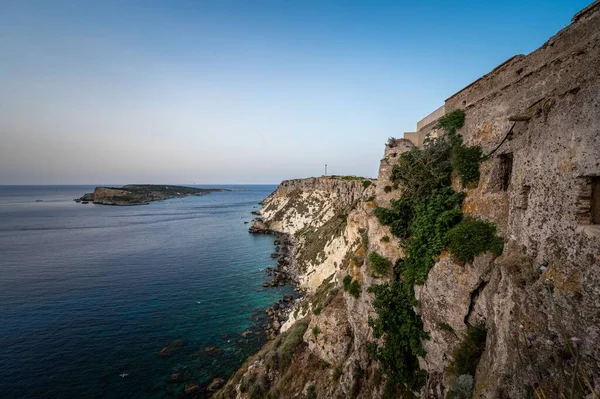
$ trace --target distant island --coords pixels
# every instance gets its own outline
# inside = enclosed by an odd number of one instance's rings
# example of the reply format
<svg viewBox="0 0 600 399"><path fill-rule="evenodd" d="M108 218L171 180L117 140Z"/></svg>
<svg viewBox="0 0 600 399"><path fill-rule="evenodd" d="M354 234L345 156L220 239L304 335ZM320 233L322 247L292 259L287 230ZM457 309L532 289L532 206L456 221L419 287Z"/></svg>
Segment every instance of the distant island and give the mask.
<svg viewBox="0 0 600 399"><path fill-rule="evenodd" d="M95 204L121 206L142 205L146 205L153 201L158 201L173 198L179 198L189 196L199 196L208 194L212 192L221 192L230 190L217 188L211 189L186 187L186 186L143 184L145 185L127 185L120 187L96 187L93 193L86 193L81 197L74 200L79 203L87 203L91 202Z"/></svg>

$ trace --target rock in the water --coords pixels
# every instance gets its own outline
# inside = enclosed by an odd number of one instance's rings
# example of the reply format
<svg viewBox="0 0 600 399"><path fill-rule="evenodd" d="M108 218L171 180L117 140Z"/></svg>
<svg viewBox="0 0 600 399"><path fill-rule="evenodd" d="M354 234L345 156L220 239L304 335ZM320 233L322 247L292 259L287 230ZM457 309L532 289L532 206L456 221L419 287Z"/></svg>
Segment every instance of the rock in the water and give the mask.
<svg viewBox="0 0 600 399"><path fill-rule="evenodd" d="M224 385L225 381L224 379L220 378L215 378L209 385L207 389L208 391L212 392L216 391L222 387Z"/></svg>
<svg viewBox="0 0 600 399"><path fill-rule="evenodd" d="M159 351L159 356L164 357L168 357L170 356L180 349L187 345L187 341L180 339L179 339L172 342L168 345Z"/></svg>
<svg viewBox="0 0 600 399"><path fill-rule="evenodd" d="M257 219L256 219L252 221L252 225L249 229L250 234L251 233L260 233L264 234L269 232L268 228L267 227L261 220Z"/></svg>
<svg viewBox="0 0 600 399"><path fill-rule="evenodd" d="M197 392L200 388L200 386L196 383L187 383L185 386L185 394L189 395L190 394Z"/></svg>
<svg viewBox="0 0 600 399"><path fill-rule="evenodd" d="M209 346L204 349L205 354L206 353L210 353L209 354L221 352L222 350L223 349L217 346Z"/></svg>
<svg viewBox="0 0 600 399"><path fill-rule="evenodd" d="M167 381L169 383L179 383L183 381L183 375L180 373L173 373Z"/></svg>

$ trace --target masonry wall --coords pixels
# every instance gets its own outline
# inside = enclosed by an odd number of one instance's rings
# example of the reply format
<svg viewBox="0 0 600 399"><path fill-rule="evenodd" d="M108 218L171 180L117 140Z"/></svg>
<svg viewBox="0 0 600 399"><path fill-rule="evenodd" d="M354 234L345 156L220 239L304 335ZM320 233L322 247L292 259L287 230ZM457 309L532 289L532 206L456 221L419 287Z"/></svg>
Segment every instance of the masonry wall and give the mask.
<svg viewBox="0 0 600 399"><path fill-rule="evenodd" d="M566 361L575 362L575 356L560 358L560 354L574 348L572 337L584 342L576 350L580 365L579 373L593 386L600 387L600 234L600 225L594 225L590 210L594 206L593 183L600 174L600 2L597 1L568 26L531 54L514 57L445 101L446 113L460 108L466 111L465 126L459 131L468 145L481 145L485 154L491 153L512 129L512 133L490 158L481 164L481 179L478 188L466 189L465 212L496 223L506 243L504 255L497 263L480 258L472 269L459 268L444 258L433 268L421 294L423 318L432 338L428 343L426 363L432 376L437 372L443 373L444 359L451 353L443 348L452 346L451 338L436 338L435 324L442 320L438 316L441 303L450 303L447 317L463 315L471 322L484 322L488 330L488 342L477 372L475 398L520 397L538 387L551 398L569 388L571 377ZM469 292L460 292L447 281L462 279L481 291L465 309L456 298L468 298ZM514 116L529 120L515 122L508 119Z"/></svg>

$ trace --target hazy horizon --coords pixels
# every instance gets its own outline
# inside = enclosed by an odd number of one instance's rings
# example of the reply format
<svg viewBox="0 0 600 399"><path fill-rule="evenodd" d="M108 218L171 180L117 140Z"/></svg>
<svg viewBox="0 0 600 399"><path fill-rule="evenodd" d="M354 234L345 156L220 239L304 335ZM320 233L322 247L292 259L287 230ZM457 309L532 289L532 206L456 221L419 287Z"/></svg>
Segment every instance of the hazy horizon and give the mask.
<svg viewBox="0 0 600 399"><path fill-rule="evenodd" d="M569 23L574 13L588 5L591 0L524 1L509 0L501 3L433 1L420 3L336 1L279 2L109 1L0 1L0 51L4 57L0 67L0 185L76 185L145 183L196 184L278 184L280 180L321 175L326 163L330 174L375 177L386 139L415 129L416 122L443 104L445 99L512 56L533 51Z"/></svg>

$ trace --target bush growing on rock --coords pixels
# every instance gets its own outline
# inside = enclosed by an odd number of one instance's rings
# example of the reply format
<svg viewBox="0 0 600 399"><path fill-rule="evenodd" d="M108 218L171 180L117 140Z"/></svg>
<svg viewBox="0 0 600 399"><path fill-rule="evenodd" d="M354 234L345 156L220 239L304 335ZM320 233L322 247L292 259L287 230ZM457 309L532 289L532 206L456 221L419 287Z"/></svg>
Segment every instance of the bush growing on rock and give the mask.
<svg viewBox="0 0 600 399"><path fill-rule="evenodd" d="M474 326L468 326L467 333L461 343L453 350L452 360L449 364L448 371L451 375L459 376L464 375L474 375L481 356L485 348L487 333L485 326L479 324Z"/></svg>
<svg viewBox="0 0 600 399"><path fill-rule="evenodd" d="M343 282L343 286L344 290L348 292L348 293L356 298L358 298L360 294L361 290L361 286L359 282L355 280L353 282L352 276L348 275L344 277Z"/></svg>
<svg viewBox="0 0 600 399"><path fill-rule="evenodd" d="M457 129L461 128L464 124L465 119L466 115L463 110L458 109L451 112L445 115L439 119L437 124L435 128L444 130L448 134L453 135Z"/></svg>
<svg viewBox="0 0 600 399"><path fill-rule="evenodd" d="M357 281L353 281L350 285L349 289L348 290L349 294L356 298L358 298L360 294L361 290L361 286L359 282Z"/></svg>
<svg viewBox="0 0 600 399"><path fill-rule="evenodd" d="M482 149L478 146L471 146L457 145L453 147L452 156L452 166L460 178L463 185L468 186L472 185L476 186L480 178L479 166L482 158Z"/></svg>
<svg viewBox="0 0 600 399"><path fill-rule="evenodd" d="M471 217L466 217L463 221L449 230L446 236L448 248L455 259L462 262L472 262L477 255L490 251L496 255L501 255L503 248L503 243L501 238L496 235L496 228L494 225L484 221L475 219Z"/></svg>
<svg viewBox="0 0 600 399"><path fill-rule="evenodd" d="M343 280L343 287L345 291L348 291L351 283L352 281L352 276L350 275L346 275Z"/></svg>
<svg viewBox="0 0 600 399"><path fill-rule="evenodd" d="M388 259L382 256L375 252L371 252L368 257L370 262L372 271L376 274L381 275L385 275L389 274L392 264Z"/></svg>
<svg viewBox="0 0 600 399"><path fill-rule="evenodd" d="M370 345L370 351L374 358L380 361L383 371L394 384L405 384L413 389L417 389L424 383L425 375L419 368L417 356L424 356L425 352L420 341L426 339L427 335L423 330L421 318L414 312L415 300L412 286L401 279L390 284L374 285L368 288L374 294L375 298L373 305L378 315L377 320L369 319L369 325L373 328L374 338L383 338L384 346Z"/></svg>

